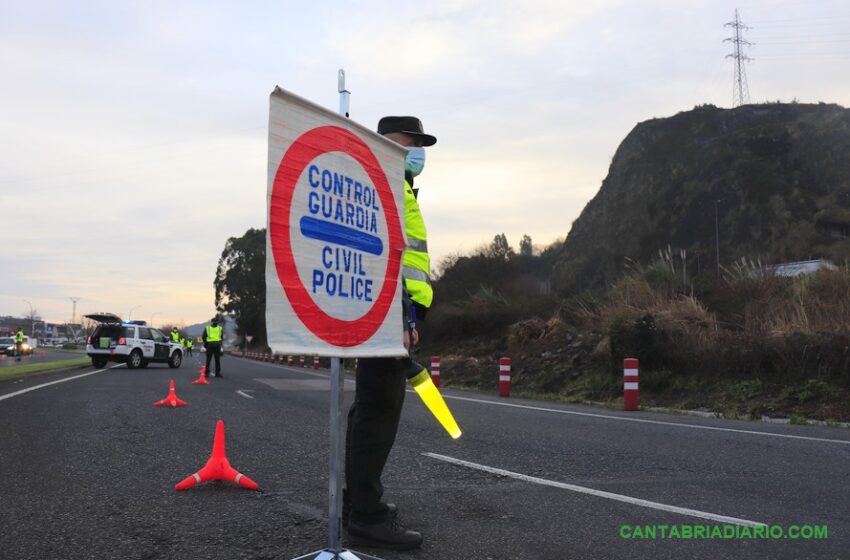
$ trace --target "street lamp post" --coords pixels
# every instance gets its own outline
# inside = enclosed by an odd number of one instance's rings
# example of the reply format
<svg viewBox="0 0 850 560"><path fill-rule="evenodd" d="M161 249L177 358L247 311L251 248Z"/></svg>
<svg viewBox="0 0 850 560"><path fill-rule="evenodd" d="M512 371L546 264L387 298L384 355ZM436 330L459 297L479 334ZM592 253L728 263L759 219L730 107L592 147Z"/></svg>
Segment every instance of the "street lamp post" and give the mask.
<svg viewBox="0 0 850 560"><path fill-rule="evenodd" d="M128 321L132 320L131 319L132 314L133 310L137 309L137 308L141 307L141 303L140 305L137 305L131 308L128 314Z"/></svg>
<svg viewBox="0 0 850 560"><path fill-rule="evenodd" d="M70 325L74 325L76 317L76 305L79 300L83 298L80 297L69 297L73 304L72 316L72 320ZM69 329L75 339L77 334L73 331L73 326L69 326L66 330L66 336Z"/></svg>
<svg viewBox="0 0 850 560"><path fill-rule="evenodd" d="M160 314L162 314L162 312L155 312L151 315L150 322L150 326L152 327L154 326L153 321L154 317Z"/></svg>

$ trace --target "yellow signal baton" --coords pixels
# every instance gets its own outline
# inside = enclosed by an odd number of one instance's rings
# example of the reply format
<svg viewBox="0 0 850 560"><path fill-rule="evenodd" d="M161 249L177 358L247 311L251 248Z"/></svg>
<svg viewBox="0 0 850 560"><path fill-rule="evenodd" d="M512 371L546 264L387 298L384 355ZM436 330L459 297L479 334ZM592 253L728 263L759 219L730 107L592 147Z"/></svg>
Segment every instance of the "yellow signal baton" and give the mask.
<svg viewBox="0 0 850 560"><path fill-rule="evenodd" d="M424 367L420 372L412 377L407 378L411 385L429 410L445 429L453 439L459 438L462 433L446 404L443 398L431 379L429 372Z"/></svg>

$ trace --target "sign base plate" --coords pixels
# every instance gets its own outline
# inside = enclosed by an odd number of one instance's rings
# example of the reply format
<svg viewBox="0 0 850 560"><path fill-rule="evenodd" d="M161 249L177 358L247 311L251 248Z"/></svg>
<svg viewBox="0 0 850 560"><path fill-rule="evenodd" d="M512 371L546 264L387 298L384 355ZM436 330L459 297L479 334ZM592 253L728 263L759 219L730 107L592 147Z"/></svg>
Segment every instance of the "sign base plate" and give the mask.
<svg viewBox="0 0 850 560"><path fill-rule="evenodd" d="M328 550L321 550L293 559L294 560L381 560L379 558L347 550L343 550L338 553Z"/></svg>

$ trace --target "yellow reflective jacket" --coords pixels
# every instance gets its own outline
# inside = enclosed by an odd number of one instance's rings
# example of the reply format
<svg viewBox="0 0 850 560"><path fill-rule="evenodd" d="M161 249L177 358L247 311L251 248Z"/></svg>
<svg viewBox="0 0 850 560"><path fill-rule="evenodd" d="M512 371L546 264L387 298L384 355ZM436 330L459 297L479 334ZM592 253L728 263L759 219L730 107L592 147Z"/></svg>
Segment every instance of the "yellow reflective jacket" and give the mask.
<svg viewBox="0 0 850 560"><path fill-rule="evenodd" d="M432 305L433 293L430 280L430 261L427 245L427 233L417 200L409 182L405 180L405 220L408 245L404 253L402 272L405 281L405 285L413 301L428 309Z"/></svg>
<svg viewBox="0 0 850 560"><path fill-rule="evenodd" d="M223 326L216 326L208 325L205 330L206 338L206 343L212 343L221 342L223 334Z"/></svg>

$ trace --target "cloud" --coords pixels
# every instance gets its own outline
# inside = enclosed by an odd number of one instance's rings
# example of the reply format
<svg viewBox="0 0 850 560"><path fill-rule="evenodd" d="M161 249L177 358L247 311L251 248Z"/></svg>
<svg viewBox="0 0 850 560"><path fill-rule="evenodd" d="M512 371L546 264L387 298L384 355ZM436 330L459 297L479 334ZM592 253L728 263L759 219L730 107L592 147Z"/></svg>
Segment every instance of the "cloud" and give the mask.
<svg viewBox="0 0 850 560"><path fill-rule="evenodd" d="M0 21L0 65L4 70L4 101L0 106L0 201L5 231L20 232L25 241L0 253L0 270L6 272L0 291L0 313L18 310L26 297L44 313L70 317L68 295L83 295L91 310L125 310L142 302L145 311L195 321L210 315L214 266L227 238L265 224L267 96L275 83L331 109L337 108L336 71L346 69L354 119L371 127L385 114L416 114L439 139L418 182L434 260L461 247L470 250L504 231L515 245L524 232L541 245L563 235L600 186L617 146L637 122L673 114L705 102L728 106L732 96L727 27L735 5L700 1L604 2L442 0L431 2L350 1L199 4L185 1L128 4L91 0L76 3L50 2L8 4ZM836 1L807 3L749 1L742 6L745 22L753 26L756 62L748 68L751 98L850 103L850 75L842 71L842 43L812 43L826 26L840 38L848 31L845 4ZM808 44L807 57L781 55L788 45L770 45L772 41ZM22 191L28 203L15 205Z"/></svg>

